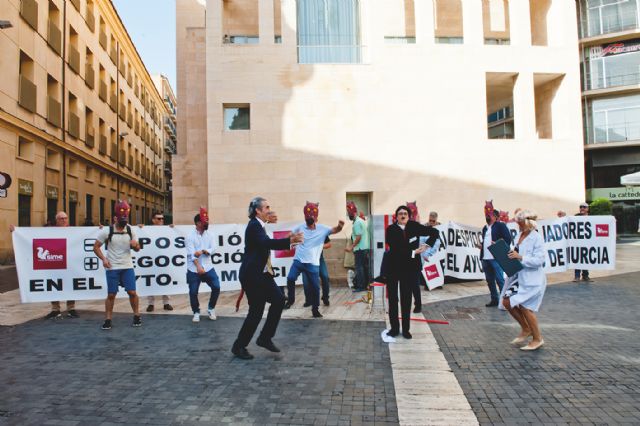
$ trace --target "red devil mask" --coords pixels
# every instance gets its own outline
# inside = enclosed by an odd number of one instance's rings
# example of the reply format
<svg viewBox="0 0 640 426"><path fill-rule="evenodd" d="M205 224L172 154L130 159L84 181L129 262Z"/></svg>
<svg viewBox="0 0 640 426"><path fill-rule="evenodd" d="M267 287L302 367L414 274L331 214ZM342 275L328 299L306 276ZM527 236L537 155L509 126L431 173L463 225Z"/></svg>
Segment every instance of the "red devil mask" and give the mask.
<svg viewBox="0 0 640 426"><path fill-rule="evenodd" d="M346 206L347 213L349 217L349 218L353 220L357 215L358 211L356 204L352 201L347 201Z"/></svg>
<svg viewBox="0 0 640 426"><path fill-rule="evenodd" d="M204 207L200 207L199 212L200 222L208 224L209 222L209 218L207 209Z"/></svg>
<svg viewBox="0 0 640 426"><path fill-rule="evenodd" d="M318 218L319 211L318 209L319 203L312 203L307 201L303 209L304 219L305 217L305 222L309 225L313 224Z"/></svg>
<svg viewBox="0 0 640 426"><path fill-rule="evenodd" d="M130 211L130 207L127 201L125 200L119 200L119 201L115 206L115 215L117 219L117 220L120 224L124 223L125 225L128 220L129 215Z"/></svg>
<svg viewBox="0 0 640 426"><path fill-rule="evenodd" d="M494 208L492 200L490 200L485 202L484 211L484 213L485 217L490 216L488 217L493 216Z"/></svg>
<svg viewBox="0 0 640 426"><path fill-rule="evenodd" d="M411 215L410 219L414 221L420 222L420 217L419 215L416 201L412 202L406 202L406 206L410 209L411 213Z"/></svg>

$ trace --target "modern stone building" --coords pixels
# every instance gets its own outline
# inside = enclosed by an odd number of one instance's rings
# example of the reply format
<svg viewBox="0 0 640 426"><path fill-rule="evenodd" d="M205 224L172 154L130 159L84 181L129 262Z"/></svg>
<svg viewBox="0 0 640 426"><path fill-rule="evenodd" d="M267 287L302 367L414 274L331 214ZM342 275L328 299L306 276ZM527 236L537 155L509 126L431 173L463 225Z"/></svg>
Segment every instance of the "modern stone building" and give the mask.
<svg viewBox="0 0 640 426"><path fill-rule="evenodd" d="M168 109L154 85L110 0L0 0L1 19L8 21L0 32L0 171L10 174L13 183L0 203L0 261L11 257L11 240L8 230L9 223L24 226L41 226L53 218L57 210L64 209L69 213L71 225L108 222L117 198L127 198L132 206L132 223L140 223L154 211L164 209L164 178L163 119Z"/></svg>
<svg viewBox="0 0 640 426"><path fill-rule="evenodd" d="M441 219L481 225L483 204L491 198L499 209L533 208L544 217L553 217L558 209L570 209L585 198L576 3L564 0L296 0L177 0L177 68L181 105L178 120L179 147L174 169L174 199L177 222L188 221L199 204L210 206L215 222L245 222L248 199L259 194L268 198L282 221L302 220L301 209L306 200L320 202L320 221L329 224L345 217L345 199L355 199L361 209L373 214L388 213L408 201L416 201L424 219L428 210L438 210ZM340 259L340 244L335 245L334 259Z"/></svg>
<svg viewBox="0 0 640 426"><path fill-rule="evenodd" d="M165 155L163 166L164 179L163 182L163 189L165 193L164 202L164 208L165 216L170 216L173 210L172 201L172 156L176 154L177 134L176 123L177 125L177 102L176 97L167 77L163 75L153 75L152 79L166 106L166 111L162 118L162 124L163 128L162 137L162 146L164 147Z"/></svg>
<svg viewBox="0 0 640 426"><path fill-rule="evenodd" d="M580 21L580 35L581 67L583 78L583 107L585 131L585 162L587 195L590 201L596 198L609 198L613 203L619 233L637 233L640 216L640 187L624 187L619 180L623 176L640 172L640 5L638 0L613 1L593 0L579 0L578 4Z"/></svg>

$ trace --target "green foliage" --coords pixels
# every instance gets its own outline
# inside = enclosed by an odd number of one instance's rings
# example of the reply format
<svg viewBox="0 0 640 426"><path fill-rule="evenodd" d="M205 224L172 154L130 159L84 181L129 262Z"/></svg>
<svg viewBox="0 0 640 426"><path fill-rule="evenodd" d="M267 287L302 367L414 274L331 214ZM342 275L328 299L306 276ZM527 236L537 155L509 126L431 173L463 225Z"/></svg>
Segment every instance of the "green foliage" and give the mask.
<svg viewBox="0 0 640 426"><path fill-rule="evenodd" d="M589 208L589 215L612 215L612 205L613 203L609 200L605 198L598 198L593 200Z"/></svg>

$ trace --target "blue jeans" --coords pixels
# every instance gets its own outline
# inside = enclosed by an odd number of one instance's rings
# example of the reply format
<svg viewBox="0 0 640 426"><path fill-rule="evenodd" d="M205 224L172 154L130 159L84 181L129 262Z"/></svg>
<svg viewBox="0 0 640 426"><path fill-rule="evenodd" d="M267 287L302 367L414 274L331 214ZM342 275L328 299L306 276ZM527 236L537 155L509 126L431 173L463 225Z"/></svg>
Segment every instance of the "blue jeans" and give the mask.
<svg viewBox="0 0 640 426"><path fill-rule="evenodd" d="M108 294L114 294L118 293L119 286L124 287L127 292L136 290L136 277L133 268L126 269L114 269L106 270L106 275L108 291Z"/></svg>
<svg viewBox="0 0 640 426"><path fill-rule="evenodd" d="M355 267L355 280L354 287L355 289L364 290L369 283L369 250L362 250L354 251Z"/></svg>
<svg viewBox="0 0 640 426"><path fill-rule="evenodd" d="M320 258L319 273L320 279L322 287L322 300L327 301L329 300L330 285L328 269L325 260L322 254Z"/></svg>
<svg viewBox="0 0 640 426"><path fill-rule="evenodd" d="M209 310L215 308L220 291L220 281L214 268L202 275L187 270L187 281L189 288L190 304L194 314L200 312L198 296L199 285L204 282L211 288L211 292L208 305Z"/></svg>
<svg viewBox="0 0 640 426"><path fill-rule="evenodd" d="M491 302L498 302L500 293L504 285L504 273L502 269L498 263L494 258L489 260L484 260L482 261L484 273L491 296ZM498 288L496 288L496 282Z"/></svg>
<svg viewBox="0 0 640 426"><path fill-rule="evenodd" d="M291 283L295 283L299 275L303 273L303 284L306 297L314 309L318 309L320 300L320 281L319 272L320 268L319 265L315 265L308 263L302 263L297 260L294 260L287 278L289 289L289 294L291 297ZM290 297L288 302L293 303Z"/></svg>

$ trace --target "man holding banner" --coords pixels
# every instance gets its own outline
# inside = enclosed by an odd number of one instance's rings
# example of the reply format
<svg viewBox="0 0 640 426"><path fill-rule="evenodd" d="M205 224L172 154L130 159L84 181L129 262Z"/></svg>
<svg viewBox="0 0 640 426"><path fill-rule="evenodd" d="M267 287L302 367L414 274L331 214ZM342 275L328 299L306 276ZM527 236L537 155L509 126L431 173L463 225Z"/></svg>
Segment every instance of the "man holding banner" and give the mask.
<svg viewBox="0 0 640 426"><path fill-rule="evenodd" d="M120 200L115 206L116 222L100 232L93 248L94 253L102 260L106 275L108 294L105 303L105 321L102 326L102 330L110 330L112 326L112 314L116 295L120 286L124 287L128 295L134 315L132 326L137 327L142 325L139 309L139 300L136 291L136 280L131 253L132 249L137 252L140 248L135 231L128 223L130 208L126 201ZM104 243L107 250L107 256L103 254L101 247Z"/></svg>

